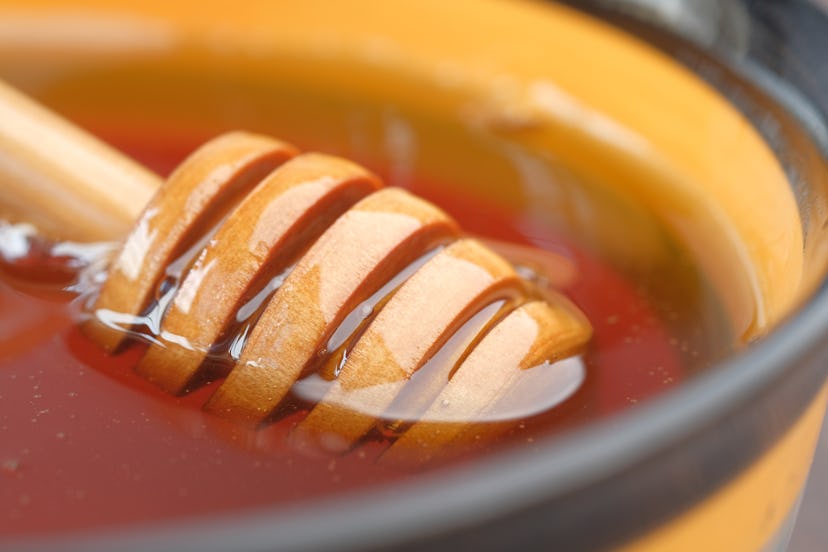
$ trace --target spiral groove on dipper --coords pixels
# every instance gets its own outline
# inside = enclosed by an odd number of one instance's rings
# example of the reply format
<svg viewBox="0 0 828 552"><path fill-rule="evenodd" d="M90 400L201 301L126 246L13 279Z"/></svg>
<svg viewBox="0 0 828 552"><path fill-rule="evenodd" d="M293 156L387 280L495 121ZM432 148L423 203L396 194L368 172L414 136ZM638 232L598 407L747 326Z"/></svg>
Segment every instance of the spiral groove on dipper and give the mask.
<svg viewBox="0 0 828 552"><path fill-rule="evenodd" d="M225 418L257 426L273 416L299 381L314 373L322 390L290 437L299 446L343 453L384 421L398 421L397 439L383 457L411 456L427 461L436 455L434 449L465 438L511 392L523 372L555 369L548 364L577 352L591 337L590 325L576 307L555 293L540 294L501 257L474 239L462 237L456 223L438 208L397 188L385 188L368 170L343 159L315 153L301 154L289 145L266 137L236 132L209 141L180 165L150 201L112 265L83 330L109 351L118 351L131 331L145 334L151 345L135 370L171 394L182 394L210 380L224 378L203 408ZM426 365L429 379L412 384L413 377Z"/></svg>

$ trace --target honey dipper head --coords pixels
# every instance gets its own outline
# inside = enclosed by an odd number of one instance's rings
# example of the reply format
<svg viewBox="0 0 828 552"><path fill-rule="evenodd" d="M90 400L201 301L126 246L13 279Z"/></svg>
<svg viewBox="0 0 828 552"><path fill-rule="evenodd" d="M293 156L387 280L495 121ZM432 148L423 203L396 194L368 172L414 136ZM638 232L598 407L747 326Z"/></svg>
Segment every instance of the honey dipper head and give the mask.
<svg viewBox="0 0 828 552"><path fill-rule="evenodd" d="M298 399L309 412L292 431L291 440L303 449L342 453L381 428L395 428L383 433L392 442L384 460L428 462L451 444L491 438L518 418L509 413L531 380L559 402L580 385L583 367L561 361L577 353L590 340L591 328L583 314L560 294L539 288L519 275L508 261L477 240L462 236L457 224L439 208L398 188L383 188L375 175L347 160L315 153L300 154L293 146L266 137L237 132L210 141L184 161L151 199L113 263L82 330L112 353L137 336L150 343L136 370L171 394L182 394L212 380L222 380L204 406L209 413L256 426L274 419Z"/></svg>

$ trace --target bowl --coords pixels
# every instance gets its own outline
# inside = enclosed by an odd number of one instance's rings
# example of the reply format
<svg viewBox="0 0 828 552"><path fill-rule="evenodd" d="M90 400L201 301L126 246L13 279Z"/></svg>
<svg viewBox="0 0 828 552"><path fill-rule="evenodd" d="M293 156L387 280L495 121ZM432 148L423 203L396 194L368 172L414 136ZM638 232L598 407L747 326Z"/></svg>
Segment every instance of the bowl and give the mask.
<svg viewBox="0 0 828 552"><path fill-rule="evenodd" d="M499 219L489 205L520 214L525 236L537 235L538 224L567 229L629 281L643 282L657 300L673 280L693 291L692 315L672 322L696 341L677 345L690 367L680 383L637 395L625 395L623 379L607 383L624 399L585 421L552 423L552 429L508 443L498 450L418 475L287 504L262 502L161 516L0 537L0 549L125 550L206 550L520 549L784 550L809 469L826 404L828 217L825 73L816 65L828 24L825 13L811 3L710 3L673 12L647 1L558 3L483 1L375 3L169 3L153 0L113 7L109 2L40 0L23 4L0 2L0 72L3 78L162 172L170 169L186 149L218 131L236 127L280 133L294 142L359 159L395 185L409 186L440 204L466 205L460 220L483 234ZM66 241L86 238L41 222L41 231ZM189 413L174 416L182 432L201 431ZM169 488L154 496L161 510ZM7 477L25 477L25 470L8 469ZM71 332L62 337L80 351Z"/></svg>

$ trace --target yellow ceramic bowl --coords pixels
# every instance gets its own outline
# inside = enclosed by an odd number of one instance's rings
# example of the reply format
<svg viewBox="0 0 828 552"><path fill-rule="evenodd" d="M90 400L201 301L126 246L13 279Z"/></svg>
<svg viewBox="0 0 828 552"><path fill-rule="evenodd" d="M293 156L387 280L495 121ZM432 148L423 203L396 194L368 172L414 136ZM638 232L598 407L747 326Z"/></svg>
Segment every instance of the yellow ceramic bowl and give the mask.
<svg viewBox="0 0 828 552"><path fill-rule="evenodd" d="M131 128L154 133L163 120L208 132L226 127L282 131L301 144L314 143L383 165L398 185L411 178L411 150L416 149L416 170L440 182L457 182L458 190L517 210L560 208L560 217L581 229L575 200L534 206L537 193L503 187L519 170L527 183L544 186L536 171L559 170L575 183L588 182L605 200L587 226L609 259L632 258L636 267L662 264L668 240L688 250L719 296L738 342L755 342L669 394L614 417L548 440L529 453L516 448L456 471L440 471L417 482L313 504L297 512L260 510L206 521L200 520L61 540L61 545L87 549L162 547L172 549L352 549L373 546L487 549L576 549L617 545L636 550L758 550L771 545L790 518L805 480L826 403L820 343L828 333L828 295L823 288L826 261L825 158L794 118L759 86L742 85L742 105L760 106L782 129L772 148L750 120L720 92L663 52L628 33L559 4L503 0L296 2L132 2L34 0L0 3L0 75L59 111L95 124L114 119ZM741 73L723 71L712 78L725 91L746 80ZM27 545L52 545L58 542L33 538ZM363 141L355 145L353 127L362 128ZM779 157L796 145L797 159ZM713 56L704 68L720 68ZM800 180L791 185L792 166Z"/></svg>

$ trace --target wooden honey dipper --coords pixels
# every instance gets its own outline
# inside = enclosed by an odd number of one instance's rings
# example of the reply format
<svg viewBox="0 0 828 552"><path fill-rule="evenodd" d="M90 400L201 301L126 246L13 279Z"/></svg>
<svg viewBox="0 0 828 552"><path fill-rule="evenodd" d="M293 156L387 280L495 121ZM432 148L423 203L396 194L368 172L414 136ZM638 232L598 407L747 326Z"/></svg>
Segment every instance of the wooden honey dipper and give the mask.
<svg viewBox="0 0 828 552"><path fill-rule="evenodd" d="M171 394L181 394L217 376L224 378L203 408L224 418L255 425L269 420L300 379L316 372L325 390L291 434L297 444L337 452L348 450L386 418L398 419L396 439L384 456L428 460L443 446L480 434L479 422L508 395L523 372L556 369L551 363L576 353L590 338L591 328L583 314L560 294L541 291L520 276L507 261L476 240L462 236L456 223L438 208L402 190L384 187L368 170L346 160L317 153L300 154L293 146L264 136L238 132L222 135L199 148L163 182L152 174L0 82L0 173L5 189L0 195L0 218L20 218L22 210L44 224L65 219L64 206L52 199L57 193L110 216L101 223L85 219L90 237L118 238L119 225L133 224L81 329L109 352L118 351L138 323L149 328L150 346L135 370ZM409 390L413 375L429 364L430 378ZM217 345L227 353L216 361Z"/></svg>

